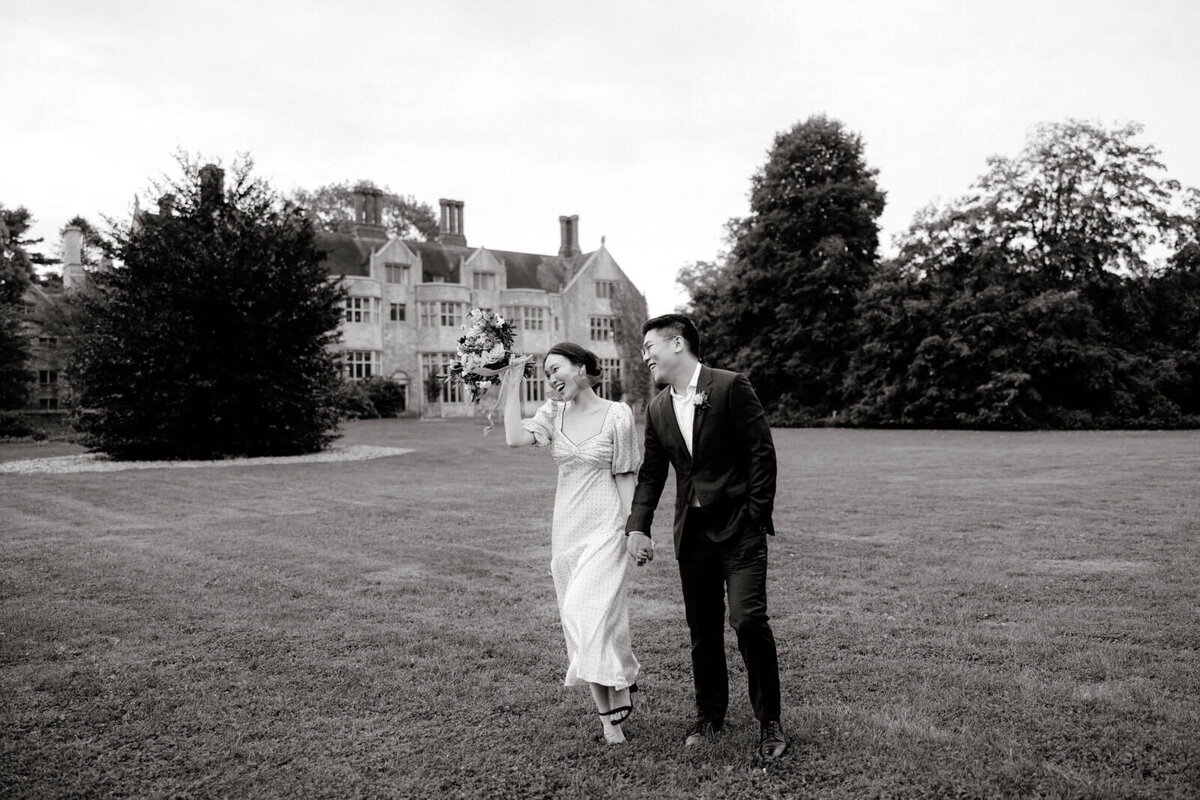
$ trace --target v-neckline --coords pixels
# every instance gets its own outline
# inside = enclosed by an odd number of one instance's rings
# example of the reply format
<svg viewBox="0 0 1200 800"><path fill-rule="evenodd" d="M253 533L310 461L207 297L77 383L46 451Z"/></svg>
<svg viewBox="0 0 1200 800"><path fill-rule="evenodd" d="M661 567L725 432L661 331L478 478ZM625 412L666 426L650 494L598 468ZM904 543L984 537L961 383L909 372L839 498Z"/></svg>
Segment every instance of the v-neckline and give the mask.
<svg viewBox="0 0 1200 800"><path fill-rule="evenodd" d="M608 401L608 406L605 410L600 427L595 434L577 443L568 436L565 432L565 418L566 406L564 402L562 412L560 416L559 432L565 440L573 446L577 448L598 437L603 431L608 415L615 404L613 401Z"/></svg>

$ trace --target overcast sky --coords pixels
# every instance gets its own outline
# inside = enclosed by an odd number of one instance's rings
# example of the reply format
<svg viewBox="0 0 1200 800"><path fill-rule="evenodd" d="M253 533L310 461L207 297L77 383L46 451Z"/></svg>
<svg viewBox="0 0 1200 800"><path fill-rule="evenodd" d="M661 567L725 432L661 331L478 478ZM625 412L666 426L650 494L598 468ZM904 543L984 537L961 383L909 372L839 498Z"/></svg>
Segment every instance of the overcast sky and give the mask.
<svg viewBox="0 0 1200 800"><path fill-rule="evenodd" d="M844 2L485 0L395 1L237 0L230 2L0 0L0 204L29 207L49 244L68 217L128 216L135 194L151 207L150 180L175 171L173 155L179 149L225 164L248 151L261 175L283 192L344 180L369 179L437 207L438 198L462 199L469 245L556 254L561 214L578 214L581 247L593 251L605 235L610 252L647 296L651 314L670 312L684 299L674 279L681 265L717 255L726 219L746 214L750 176L762 165L775 134L816 113L833 116L863 137L867 158L888 198L881 224L885 247L925 203L962 195L993 154L1016 155L1034 123L1080 118L1144 123L1144 140L1158 146L1172 177L1200 186L1200 4L1193 0Z"/></svg>

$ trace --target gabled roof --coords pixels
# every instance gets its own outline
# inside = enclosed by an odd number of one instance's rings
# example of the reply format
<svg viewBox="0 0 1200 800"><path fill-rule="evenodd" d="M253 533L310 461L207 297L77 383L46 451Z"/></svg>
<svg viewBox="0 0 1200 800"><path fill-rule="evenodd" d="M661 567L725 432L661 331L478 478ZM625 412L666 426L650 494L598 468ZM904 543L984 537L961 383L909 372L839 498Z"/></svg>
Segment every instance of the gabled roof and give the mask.
<svg viewBox="0 0 1200 800"><path fill-rule="evenodd" d="M560 292L569 280L575 269L586 260L586 256L575 256L568 258L508 251L491 250L497 257L503 260L506 266L508 288L513 289L527 288L532 289L539 289L551 292Z"/></svg>
<svg viewBox="0 0 1200 800"><path fill-rule="evenodd" d="M52 293L46 291L40 284L31 282L26 288L22 295L22 301L38 304L46 304L52 302ZM61 295L61 290L57 290L53 292L53 296L57 296Z"/></svg>
<svg viewBox="0 0 1200 800"><path fill-rule="evenodd" d="M549 291L557 291L557 287L545 284L539 280L539 267L550 257L535 254L512 251L490 250L505 266L508 289L543 289Z"/></svg>
<svg viewBox="0 0 1200 800"><path fill-rule="evenodd" d="M440 276L447 282L461 282L460 265L482 250L486 250L505 264L506 284L508 289L533 289L559 293L594 254L582 254L570 257L563 257L520 252L467 247L442 243L403 240L403 244L421 259L423 271ZM325 266L330 274L369 276L370 248L349 233L318 232L318 247L326 251Z"/></svg>
<svg viewBox="0 0 1200 800"><path fill-rule="evenodd" d="M370 250L351 234L343 232L318 231L317 236L317 247L325 252L325 257L322 263L330 274L370 277L369 262Z"/></svg>
<svg viewBox="0 0 1200 800"><path fill-rule="evenodd" d="M458 282L459 274L459 266L472 252L472 248L453 245L447 245L436 242L407 241L403 243L412 251L420 256L423 271L442 276L446 282Z"/></svg>
<svg viewBox="0 0 1200 800"><path fill-rule="evenodd" d="M571 275L564 289L569 289L580 277L586 269L593 262L594 258L600 251L594 251L593 253L587 254L580 257L582 259L575 270Z"/></svg>

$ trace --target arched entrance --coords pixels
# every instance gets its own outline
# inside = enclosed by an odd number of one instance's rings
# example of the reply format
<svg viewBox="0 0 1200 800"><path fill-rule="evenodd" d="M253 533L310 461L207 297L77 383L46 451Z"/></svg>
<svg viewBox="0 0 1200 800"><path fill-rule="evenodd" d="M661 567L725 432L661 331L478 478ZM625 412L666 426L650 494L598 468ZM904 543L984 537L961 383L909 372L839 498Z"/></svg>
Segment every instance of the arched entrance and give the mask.
<svg viewBox="0 0 1200 800"><path fill-rule="evenodd" d="M396 371L390 376L390 380L402 389L400 396L401 400L398 413L404 413L407 409L410 379L407 373L403 371Z"/></svg>

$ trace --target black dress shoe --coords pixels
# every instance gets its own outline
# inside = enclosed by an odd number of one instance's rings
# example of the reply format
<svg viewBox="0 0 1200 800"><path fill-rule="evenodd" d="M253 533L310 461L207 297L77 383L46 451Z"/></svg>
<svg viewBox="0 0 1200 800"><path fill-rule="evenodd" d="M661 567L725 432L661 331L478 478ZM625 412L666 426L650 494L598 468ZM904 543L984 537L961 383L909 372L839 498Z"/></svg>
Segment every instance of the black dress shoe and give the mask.
<svg viewBox="0 0 1200 800"><path fill-rule="evenodd" d="M761 723L759 749L761 757L766 761L772 761L780 757L786 752L788 745L780 721L769 721Z"/></svg>
<svg viewBox="0 0 1200 800"><path fill-rule="evenodd" d="M685 746L690 747L696 746L714 738L722 730L722 723L700 718L688 731L685 740Z"/></svg>

